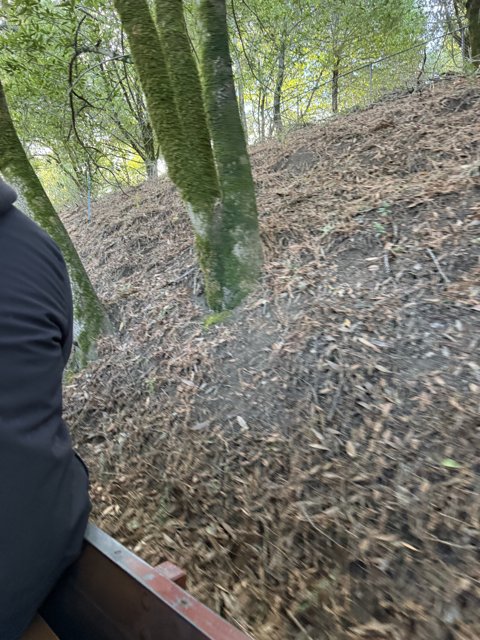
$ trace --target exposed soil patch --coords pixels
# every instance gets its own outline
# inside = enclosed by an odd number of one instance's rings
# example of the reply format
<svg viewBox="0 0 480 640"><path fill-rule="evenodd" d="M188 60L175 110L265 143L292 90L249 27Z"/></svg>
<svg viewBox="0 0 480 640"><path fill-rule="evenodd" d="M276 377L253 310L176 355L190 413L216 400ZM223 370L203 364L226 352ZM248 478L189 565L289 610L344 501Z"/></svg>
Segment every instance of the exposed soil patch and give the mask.
<svg viewBox="0 0 480 640"><path fill-rule="evenodd" d="M96 519L110 532L154 564L167 557L188 569L192 592L260 639L477 640L480 636L480 274L479 79L450 78L427 89L315 127L306 128L252 150L266 256L265 279L256 292L223 323L205 328L206 311L187 218L172 185L162 180L97 202L88 227L81 209L63 215L99 291L118 324L118 334L101 340L99 359L67 385L66 413L81 452L92 469Z"/></svg>

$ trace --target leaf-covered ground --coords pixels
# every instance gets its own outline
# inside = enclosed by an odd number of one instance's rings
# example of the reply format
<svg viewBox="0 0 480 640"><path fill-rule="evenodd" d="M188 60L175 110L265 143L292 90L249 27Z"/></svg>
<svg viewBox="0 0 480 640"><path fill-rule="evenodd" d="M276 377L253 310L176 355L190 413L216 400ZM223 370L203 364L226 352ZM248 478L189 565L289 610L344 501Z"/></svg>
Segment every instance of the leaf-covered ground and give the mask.
<svg viewBox="0 0 480 640"><path fill-rule="evenodd" d="M154 564L167 558L188 569L191 591L258 639L477 640L480 636L480 262L480 80L451 77L418 93L389 99L364 111L294 132L284 139L252 149L266 259L264 282L242 307L219 323L205 308L186 215L172 185L164 180L99 201L93 208L93 222L86 226L84 208L64 213L64 219L119 330L101 342L98 360L66 385L66 413L79 448L92 469L96 522Z"/></svg>

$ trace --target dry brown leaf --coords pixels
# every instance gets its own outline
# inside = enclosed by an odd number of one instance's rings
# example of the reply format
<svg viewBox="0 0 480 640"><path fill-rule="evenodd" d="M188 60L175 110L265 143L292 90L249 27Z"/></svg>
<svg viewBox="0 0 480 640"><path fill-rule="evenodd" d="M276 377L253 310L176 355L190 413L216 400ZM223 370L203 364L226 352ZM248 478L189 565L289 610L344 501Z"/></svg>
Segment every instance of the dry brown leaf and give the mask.
<svg viewBox="0 0 480 640"><path fill-rule="evenodd" d="M350 458L355 458L357 454L356 449L356 448L353 442L349 441L346 444L346 451Z"/></svg>

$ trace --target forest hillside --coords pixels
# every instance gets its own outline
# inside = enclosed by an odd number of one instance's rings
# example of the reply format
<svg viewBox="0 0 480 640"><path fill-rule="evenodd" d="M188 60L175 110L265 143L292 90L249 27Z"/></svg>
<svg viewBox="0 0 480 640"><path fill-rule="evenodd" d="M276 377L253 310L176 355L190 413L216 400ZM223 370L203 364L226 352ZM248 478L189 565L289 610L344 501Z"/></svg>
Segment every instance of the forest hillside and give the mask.
<svg viewBox="0 0 480 640"><path fill-rule="evenodd" d="M368 109L295 130L281 140L269 141L251 149L266 264L262 285L232 314L213 315L206 309L187 216L172 184L162 178L96 201L88 225L85 206L63 212L63 220L118 331L100 341L98 359L66 382L65 409L78 448L90 467L96 522L153 564L168 558L188 570L190 591L258 639L478 640L480 636L480 433L479 410L480 372L480 79L448 77L412 94L393 95Z"/></svg>

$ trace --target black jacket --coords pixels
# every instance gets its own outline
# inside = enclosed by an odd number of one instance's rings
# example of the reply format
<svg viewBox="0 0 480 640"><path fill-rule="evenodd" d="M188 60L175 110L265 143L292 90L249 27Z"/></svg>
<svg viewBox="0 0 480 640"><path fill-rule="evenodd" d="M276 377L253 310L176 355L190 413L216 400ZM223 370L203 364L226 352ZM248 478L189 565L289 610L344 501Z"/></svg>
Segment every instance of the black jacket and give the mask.
<svg viewBox="0 0 480 640"><path fill-rule="evenodd" d="M17 194L0 179L0 640L17 640L29 624L37 609L63 571L79 554L89 513L88 480L86 469L74 453L68 431L62 419L62 374L70 352L72 340L72 305L70 287L64 261L56 245L35 223L13 206Z"/></svg>

